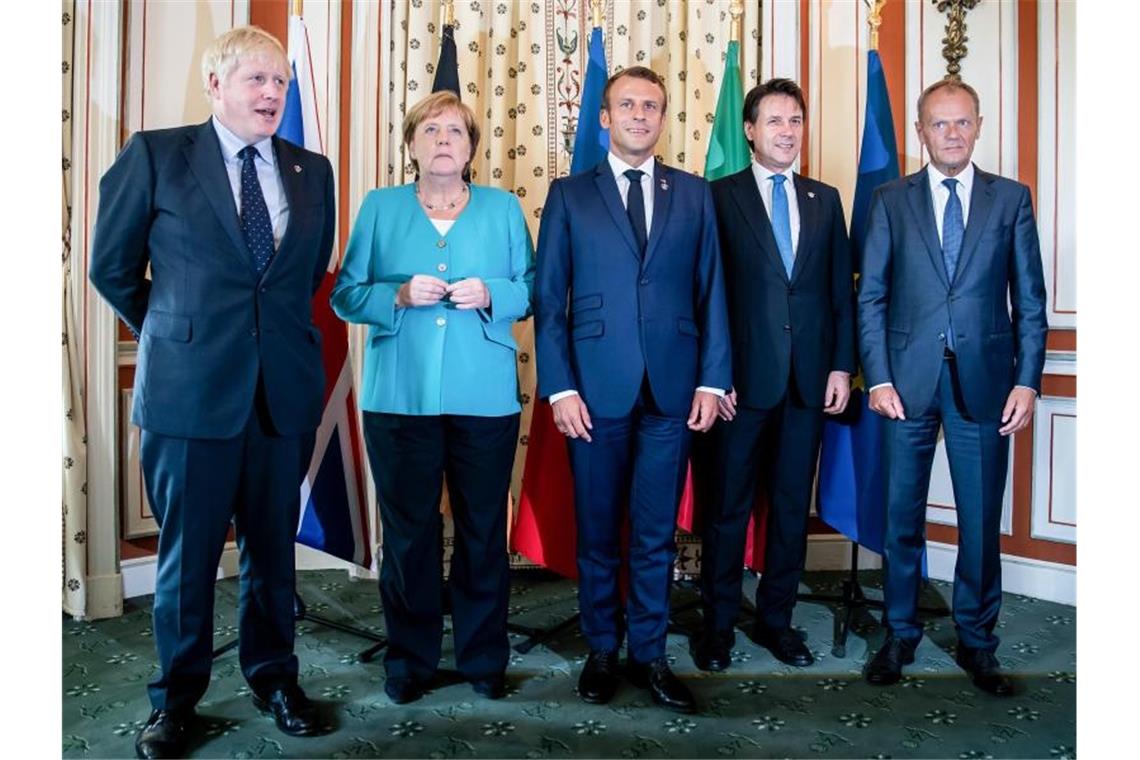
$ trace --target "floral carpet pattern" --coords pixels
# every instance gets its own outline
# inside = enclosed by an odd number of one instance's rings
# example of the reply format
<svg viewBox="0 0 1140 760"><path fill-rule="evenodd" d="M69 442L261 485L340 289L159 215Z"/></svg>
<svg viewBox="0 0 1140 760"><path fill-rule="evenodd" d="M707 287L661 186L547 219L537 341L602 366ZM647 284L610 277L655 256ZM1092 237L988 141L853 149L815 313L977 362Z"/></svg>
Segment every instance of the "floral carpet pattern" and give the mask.
<svg viewBox="0 0 1140 760"><path fill-rule="evenodd" d="M979 692L953 663L955 636L950 617L928 616L925 636L903 681L894 687L874 688L861 679L862 666L884 637L875 612L859 615L843 659L831 653L837 606L801 600L793 624L804 633L817 661L809 668L786 667L747 637L747 618L742 615L729 671L706 674L693 667L684 633L669 635L668 658L696 695L701 708L698 715L681 716L654 706L645 692L623 682L613 702L604 706L582 704L573 690L587 650L575 627L524 654L512 652L506 699L487 701L443 671L436 687L417 703L396 706L384 694L381 658L362 664L357 657L371 642L307 621L299 622L296 648L305 692L322 705L334 732L318 738L288 738L253 707L233 650L217 658L209 690L199 707L189 756L206 758L309 757L508 757L513 758L640 757L1047 758L1076 758L1076 609L1006 593L999 627L1001 664L1016 678L1017 695L1002 700ZM144 688L156 670L148 596L128 601L123 617L92 623L63 619L63 757L133 757L134 734L150 712ZM372 582L350 580L342 571L299 572L297 586L311 613L383 632L378 595ZM552 625L577 611L574 583L520 572L512 582L511 623L539 627ZM215 644L235 637L236 580L217 583ZM801 591L837 595L842 577L835 573L808 573ZM950 584L933 582L922 597L924 606L945 607ZM869 597L880 596L878 573L860 576ZM674 592L675 610L694 600L694 591L681 587ZM675 620L681 628L697 625L699 614L685 610ZM443 669L450 667L450 636L445 633ZM526 641L524 634L512 634L512 646Z"/></svg>

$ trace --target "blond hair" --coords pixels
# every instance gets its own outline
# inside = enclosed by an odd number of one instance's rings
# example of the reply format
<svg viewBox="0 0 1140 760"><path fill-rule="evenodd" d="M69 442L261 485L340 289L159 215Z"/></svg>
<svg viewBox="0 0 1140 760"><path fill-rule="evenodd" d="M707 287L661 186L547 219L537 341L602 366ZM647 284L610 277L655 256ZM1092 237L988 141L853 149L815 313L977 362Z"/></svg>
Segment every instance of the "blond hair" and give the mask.
<svg viewBox="0 0 1140 760"><path fill-rule="evenodd" d="M449 90L441 90L430 95L416 103L407 113L404 119L402 129L404 145L406 150L411 147L417 127L427 119L437 116L445 110L454 109L458 112L465 125L471 145L471 152L464 169L465 176L469 171L471 163L476 153L480 137L480 133L473 111L463 103L457 94ZM416 174L420 172L417 160L408 153L410 161Z"/></svg>
<svg viewBox="0 0 1140 760"><path fill-rule="evenodd" d="M239 64L246 57L258 55L267 55L278 58L287 79L291 79L292 72L285 49L275 37L259 27L251 25L232 29L213 40L203 53L201 64L201 73L204 90L209 95L211 73L215 75L223 81Z"/></svg>

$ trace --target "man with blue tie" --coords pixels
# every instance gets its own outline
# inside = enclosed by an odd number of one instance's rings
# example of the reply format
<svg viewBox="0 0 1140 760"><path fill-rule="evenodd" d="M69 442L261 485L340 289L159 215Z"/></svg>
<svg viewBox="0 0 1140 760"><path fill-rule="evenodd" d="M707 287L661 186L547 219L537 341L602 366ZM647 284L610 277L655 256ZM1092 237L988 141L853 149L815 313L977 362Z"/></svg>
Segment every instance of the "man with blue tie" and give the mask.
<svg viewBox="0 0 1140 760"><path fill-rule="evenodd" d="M608 703L616 689L619 672L618 649L628 639L627 676L662 706L685 713L697 709L691 692L670 670L665 654L676 515L685 480L691 433L707 431L716 419L718 400L731 384L730 348L714 208L705 180L655 161L653 150L664 127L667 102L664 83L654 71L637 65L612 76L604 87L600 122L610 130L610 154L595 169L552 182L543 212L538 243L536 289L536 356L540 397L550 397L556 427L567 436L575 497L581 629L591 651L578 683L580 698L590 703ZM629 529L629 597L623 616L618 582L622 528L628 504Z"/></svg>
<svg viewBox="0 0 1140 760"><path fill-rule="evenodd" d="M1042 264L1030 193L1025 185L978 170L970 161L982 123L977 92L965 83L946 79L927 87L918 100L916 130L931 159L924 170L877 188L871 204L858 299L860 350L872 410L887 418L884 434L886 506L884 616L888 638L867 666L866 680L878 686L898 682L903 666L912 662L923 630L917 617L930 474L939 431L943 431L955 500L959 540L952 609L958 636L956 660L981 690L1003 697L1014 692L995 655L999 640L994 634L1001 603L1000 523L1011 436L1030 422L1041 383L1047 330Z"/></svg>
<svg viewBox="0 0 1140 760"><path fill-rule="evenodd" d="M276 138L291 70L279 41L255 26L233 29L212 42L202 57L203 84L214 114L203 124L135 133L102 179L89 275L92 283L139 340L132 418L141 429L140 457L149 501L160 528L154 608L154 634L161 670L148 687L153 712L135 740L138 757L184 757L194 707L209 686L214 622L213 584L231 520L240 552L239 662L258 708L273 715L279 729L290 735L311 735L324 731L320 717L297 683L298 661L294 654L294 541L303 479L322 412L324 385L319 333L311 320L311 300L329 264L335 227L332 169L326 158Z"/></svg>

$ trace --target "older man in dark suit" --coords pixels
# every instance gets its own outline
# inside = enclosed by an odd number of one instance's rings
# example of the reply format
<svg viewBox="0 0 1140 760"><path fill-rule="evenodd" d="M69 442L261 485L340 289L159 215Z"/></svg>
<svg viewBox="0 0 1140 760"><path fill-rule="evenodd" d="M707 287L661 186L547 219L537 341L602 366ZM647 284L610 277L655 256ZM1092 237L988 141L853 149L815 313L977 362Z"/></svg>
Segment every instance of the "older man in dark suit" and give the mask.
<svg viewBox="0 0 1140 760"><path fill-rule="evenodd" d="M872 409L888 419L885 429L887 515L884 554L887 639L865 670L868 682L882 685L899 681L903 666L912 661L923 630L917 616L929 481L939 430L944 433L956 506L959 540L952 609L958 636L957 661L980 689L999 696L1013 693L1011 681L1001 672L995 653L999 639L994 633L1001 602L1000 522L1011 436L1031 421L1044 363L1046 333L1045 294L1037 231L1028 187L982 171L970 162L982 123L977 93L965 83L943 80L928 87L919 98L916 130L931 159L921 171L880 187L872 199L858 299L860 348Z"/></svg>
<svg viewBox="0 0 1140 760"><path fill-rule="evenodd" d="M154 711L135 741L139 757L175 757L185 753L187 727L210 678L215 574L231 520L240 550L239 661L258 708L271 713L282 732L307 736L321 731L320 718L298 685L294 640L294 539L300 503L299 492L322 411L323 378L319 333L311 320L311 299L329 263L335 227L332 169L327 159L276 138L291 70L280 42L257 27L231 30L214 41L203 55L202 74L213 114L204 124L135 133L103 178L90 269L90 281L139 339L132 419L141 429L141 460L148 497L160 527L153 627L161 670L148 689Z"/></svg>

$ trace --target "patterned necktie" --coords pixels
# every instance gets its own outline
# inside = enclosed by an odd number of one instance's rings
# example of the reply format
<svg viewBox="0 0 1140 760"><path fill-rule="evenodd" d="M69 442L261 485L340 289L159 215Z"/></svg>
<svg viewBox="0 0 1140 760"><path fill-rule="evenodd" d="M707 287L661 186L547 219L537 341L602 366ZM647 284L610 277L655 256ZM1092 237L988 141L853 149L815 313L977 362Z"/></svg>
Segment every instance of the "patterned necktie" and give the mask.
<svg viewBox="0 0 1140 760"><path fill-rule="evenodd" d="M948 279L952 284L954 279L961 249L964 233L963 211L961 202L956 192L957 179L947 178L941 182L949 190L949 198L944 211L942 235L942 248L946 272Z"/></svg>
<svg viewBox="0 0 1140 760"><path fill-rule="evenodd" d="M247 245L255 273L259 275L264 272L274 252L274 237L268 210L259 181L254 161L260 155L256 148L251 145L241 150L238 155L242 158L241 183L241 212L240 219L243 236Z"/></svg>
<svg viewBox="0 0 1140 760"><path fill-rule="evenodd" d="M644 256L647 243L647 236L644 197L641 182L644 172L636 169L629 169L624 172L624 176L628 178L630 182L627 198L627 211L637 244L639 255Z"/></svg>
<svg viewBox="0 0 1140 760"><path fill-rule="evenodd" d="M772 210L771 219L774 236L787 276L791 278L794 262L794 256L791 231L789 207L786 191L784 185L787 178L781 174L775 174L770 177L773 183L772 194Z"/></svg>

